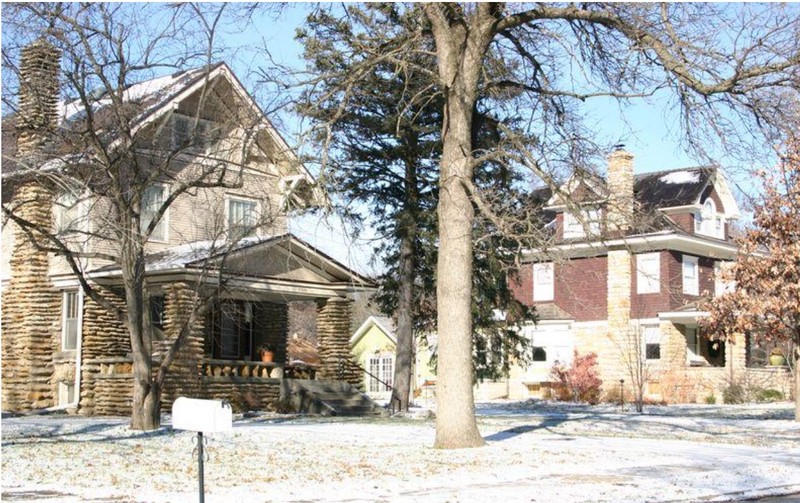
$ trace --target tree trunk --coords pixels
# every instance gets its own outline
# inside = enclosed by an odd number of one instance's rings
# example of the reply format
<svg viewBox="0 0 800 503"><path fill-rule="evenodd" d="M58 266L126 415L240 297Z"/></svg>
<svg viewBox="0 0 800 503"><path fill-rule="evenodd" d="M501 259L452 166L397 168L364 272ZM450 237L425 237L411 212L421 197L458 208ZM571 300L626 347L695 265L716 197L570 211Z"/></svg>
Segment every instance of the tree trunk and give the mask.
<svg viewBox="0 0 800 503"><path fill-rule="evenodd" d="M800 421L800 345L795 344L793 368L794 372L794 386L795 408L795 421Z"/></svg>
<svg viewBox="0 0 800 503"><path fill-rule="evenodd" d="M146 431L158 429L160 426L160 391L158 386L150 380L138 378L144 371L141 373L135 373L131 421L131 428L135 430L141 430Z"/></svg>
<svg viewBox="0 0 800 503"><path fill-rule="evenodd" d="M446 449L477 447L485 444L478 430L475 415L473 389L474 377L471 303L472 299L472 278L474 209L466 185L471 184L473 171L472 132L473 113L478 93L478 82L484 56L493 35L494 18L489 14L493 7L487 4L477 4L474 13L468 16L465 24L450 22L446 4L427 4L424 9L431 23L436 45L438 70L445 97L444 121L442 133L443 148L440 166L440 181L438 211L439 235L439 249L437 265L437 317L438 349L436 437L434 447Z"/></svg>
<svg viewBox="0 0 800 503"><path fill-rule="evenodd" d="M394 383L392 394L392 401L399 404L399 410L408 411L411 387L413 360L413 291L415 274L414 257L414 236L412 232L403 231L400 244L399 286L397 310L397 324L396 335L397 339L395 364Z"/></svg>

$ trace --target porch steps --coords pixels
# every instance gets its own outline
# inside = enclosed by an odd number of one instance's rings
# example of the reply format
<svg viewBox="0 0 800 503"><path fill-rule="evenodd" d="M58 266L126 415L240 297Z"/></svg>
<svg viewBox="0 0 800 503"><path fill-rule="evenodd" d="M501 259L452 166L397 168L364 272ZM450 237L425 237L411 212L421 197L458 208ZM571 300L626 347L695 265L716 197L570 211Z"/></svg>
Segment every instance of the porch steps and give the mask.
<svg viewBox="0 0 800 503"><path fill-rule="evenodd" d="M376 403L349 383L338 381L331 381L287 379L283 381L288 388L285 394L295 410L302 413L330 416L387 416L389 411Z"/></svg>

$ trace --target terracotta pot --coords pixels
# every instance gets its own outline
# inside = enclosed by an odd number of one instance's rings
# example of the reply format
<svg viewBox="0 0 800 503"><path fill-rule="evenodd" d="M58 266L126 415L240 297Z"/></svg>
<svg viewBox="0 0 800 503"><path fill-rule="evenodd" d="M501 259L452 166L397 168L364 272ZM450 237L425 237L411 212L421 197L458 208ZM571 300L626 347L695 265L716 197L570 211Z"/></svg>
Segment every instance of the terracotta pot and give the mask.
<svg viewBox="0 0 800 503"><path fill-rule="evenodd" d="M274 356L274 352L270 351L262 351L261 356L261 361L264 362L273 362Z"/></svg>

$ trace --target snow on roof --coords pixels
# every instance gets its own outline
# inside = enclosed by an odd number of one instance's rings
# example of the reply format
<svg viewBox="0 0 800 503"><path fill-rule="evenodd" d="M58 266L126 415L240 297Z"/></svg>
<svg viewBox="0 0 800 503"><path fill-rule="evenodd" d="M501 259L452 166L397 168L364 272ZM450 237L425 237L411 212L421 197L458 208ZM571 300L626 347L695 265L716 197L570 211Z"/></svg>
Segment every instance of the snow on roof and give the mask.
<svg viewBox="0 0 800 503"><path fill-rule="evenodd" d="M700 174L696 171L681 170L670 172L660 177L658 181L668 184L694 184L700 182Z"/></svg>
<svg viewBox="0 0 800 503"><path fill-rule="evenodd" d="M148 271L166 270L176 268L184 267L189 264L223 252L239 250L248 246L270 239L272 237L253 236L242 239L235 244L229 247L224 242L218 241L198 241L184 244L159 252L148 255L146 259L147 263L146 267Z"/></svg>
<svg viewBox="0 0 800 503"><path fill-rule="evenodd" d="M174 73L170 75L157 77L130 85L123 92L123 102L137 102L141 103L148 102L152 105L156 105L163 99L177 91L208 68L202 67ZM61 124L75 118L81 117L87 112L84 104L80 99L58 102L57 109ZM90 104L94 112L112 103L106 91L95 98L90 98Z"/></svg>

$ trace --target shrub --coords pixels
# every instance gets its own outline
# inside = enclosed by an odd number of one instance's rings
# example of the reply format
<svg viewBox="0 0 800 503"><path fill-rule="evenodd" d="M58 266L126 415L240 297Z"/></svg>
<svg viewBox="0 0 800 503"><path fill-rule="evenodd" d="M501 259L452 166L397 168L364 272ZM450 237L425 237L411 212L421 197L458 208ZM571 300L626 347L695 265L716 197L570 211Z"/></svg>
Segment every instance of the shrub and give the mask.
<svg viewBox="0 0 800 503"><path fill-rule="evenodd" d="M772 402L781 401L785 399L784 394L780 390L772 389L761 389L756 394L756 398L758 402Z"/></svg>
<svg viewBox="0 0 800 503"><path fill-rule="evenodd" d="M557 362L552 369L551 374L556 383L556 387L565 390L566 397L576 402L587 402L591 404L599 404L601 381L598 376L597 363L597 354L591 353L581 356L575 350L572 363L568 366Z"/></svg>
<svg viewBox="0 0 800 503"><path fill-rule="evenodd" d="M716 404L716 400L717 400L714 394L710 394L705 397L705 403L711 405Z"/></svg>

